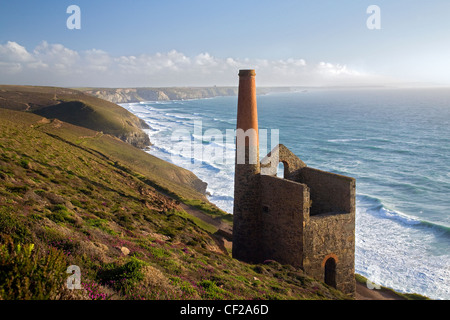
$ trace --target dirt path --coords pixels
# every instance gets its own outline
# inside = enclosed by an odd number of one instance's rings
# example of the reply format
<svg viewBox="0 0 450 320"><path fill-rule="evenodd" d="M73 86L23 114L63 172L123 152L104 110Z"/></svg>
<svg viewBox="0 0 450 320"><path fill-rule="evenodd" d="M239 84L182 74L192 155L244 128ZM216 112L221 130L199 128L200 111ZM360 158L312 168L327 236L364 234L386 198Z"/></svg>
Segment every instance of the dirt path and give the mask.
<svg viewBox="0 0 450 320"><path fill-rule="evenodd" d="M194 208L187 205L183 203L180 203L180 206L188 213L202 220L207 223L212 225L218 229L230 234L231 236L232 232L232 226L222 221L221 221L220 217L216 218L214 218L206 214L199 209Z"/></svg>
<svg viewBox="0 0 450 320"><path fill-rule="evenodd" d="M364 284L357 282L356 285L356 295L355 299L358 300L405 300L405 299L388 290L382 289L370 289Z"/></svg>
<svg viewBox="0 0 450 320"><path fill-rule="evenodd" d="M370 289L364 284L356 282L356 294L355 299L358 300L405 300L405 299L388 290L382 289ZM214 218L204 213L200 210L196 208L187 205L183 203L180 203L180 206L188 213L198 218L215 227L223 232L227 235L229 235L231 240L232 231L232 227L228 224L221 221L220 218ZM225 247L231 247L231 241L223 239Z"/></svg>
<svg viewBox="0 0 450 320"><path fill-rule="evenodd" d="M189 206L183 203L179 203L180 207L181 207L189 214L196 217L213 226L219 230L213 235L213 237L217 244L224 254L229 254L229 250L231 250L232 246L232 226L222 221L221 221L220 217L214 218L206 214L199 209Z"/></svg>

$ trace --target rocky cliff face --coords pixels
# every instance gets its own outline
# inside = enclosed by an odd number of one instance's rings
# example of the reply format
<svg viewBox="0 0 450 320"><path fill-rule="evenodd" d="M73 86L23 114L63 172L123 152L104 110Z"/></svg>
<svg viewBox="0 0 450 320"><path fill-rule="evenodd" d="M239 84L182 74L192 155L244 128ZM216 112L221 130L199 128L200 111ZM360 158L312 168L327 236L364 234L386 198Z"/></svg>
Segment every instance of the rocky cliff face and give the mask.
<svg viewBox="0 0 450 320"><path fill-rule="evenodd" d="M219 96L230 96L237 95L237 88L231 87L213 87L207 88L197 87L195 88L129 88L125 89L121 88L113 88L91 89L84 92L86 93L105 100L115 103L125 103L147 101L167 101L172 100L195 99L209 98Z"/></svg>
<svg viewBox="0 0 450 320"><path fill-rule="evenodd" d="M83 91L86 93L99 98L115 103L129 103L145 101L162 101L177 100L196 99L211 98L219 96L237 96L238 91L238 87L172 87L168 88L93 88ZM263 87L257 89L257 94L265 94L273 92L283 92L298 91L298 88L282 87Z"/></svg>
<svg viewBox="0 0 450 320"><path fill-rule="evenodd" d="M133 133L129 133L122 135L118 136L118 138L138 148L142 149L152 145L148 136L148 135L142 132L135 132Z"/></svg>
<svg viewBox="0 0 450 320"><path fill-rule="evenodd" d="M139 97L136 92L136 89L119 89L115 90L106 90L90 91L86 92L99 98L115 103L125 103L131 101L139 101Z"/></svg>
<svg viewBox="0 0 450 320"><path fill-rule="evenodd" d="M51 119L55 118L82 127L112 135L139 148L144 148L151 145L148 135L141 129L149 129L148 125L144 121L125 109L110 101L116 100L122 102L130 101L138 98L136 89L119 89L112 91L104 91L98 96L103 96L107 99L100 99L94 95L89 95L79 91L65 88L28 86L10 86L2 85L0 88L0 108L4 108L19 111L33 112L47 118Z"/></svg>
<svg viewBox="0 0 450 320"><path fill-rule="evenodd" d="M96 97L115 103L124 103L146 101L165 101L170 100L169 98L163 91L150 89L149 90L132 88L130 89L122 89L120 88L116 89L94 89L85 92Z"/></svg>

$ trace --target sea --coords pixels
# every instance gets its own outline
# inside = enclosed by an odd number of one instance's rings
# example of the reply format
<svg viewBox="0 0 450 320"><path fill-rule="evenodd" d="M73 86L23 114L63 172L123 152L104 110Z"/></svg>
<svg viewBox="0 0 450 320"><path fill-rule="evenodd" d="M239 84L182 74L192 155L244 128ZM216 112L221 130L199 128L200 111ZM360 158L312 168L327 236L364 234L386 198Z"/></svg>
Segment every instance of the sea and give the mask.
<svg viewBox="0 0 450 320"><path fill-rule="evenodd" d="M367 286L376 290L376 284L392 288L400 292L421 294L432 299L450 300L450 88L403 89L395 88L336 88L332 89L315 88L294 92L257 95L261 158L278 142L284 144L310 167L345 175L356 178L356 246L355 271L369 279ZM175 101L155 101L121 104L127 109L145 121L150 127L147 131L153 146L146 152L188 169L209 185L207 189L209 200L225 211L231 213L233 209L234 165L234 140L228 136L236 128L237 96Z"/></svg>

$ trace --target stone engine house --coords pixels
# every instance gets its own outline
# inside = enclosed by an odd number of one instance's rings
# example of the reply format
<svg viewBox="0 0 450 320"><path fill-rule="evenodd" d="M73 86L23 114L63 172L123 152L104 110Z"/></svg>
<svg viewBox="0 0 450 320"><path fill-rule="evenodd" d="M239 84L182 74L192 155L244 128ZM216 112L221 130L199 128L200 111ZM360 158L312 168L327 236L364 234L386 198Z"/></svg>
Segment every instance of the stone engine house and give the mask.
<svg viewBox="0 0 450 320"><path fill-rule="evenodd" d="M254 70L239 70L239 91L238 100L233 229L233 241L232 254L234 258L251 263L260 263L266 260L275 260L282 264L289 264L302 269L308 275L352 296L355 294L354 262L355 252L355 179L345 176L310 168L286 147L280 143L266 157L259 161L259 146L255 75ZM277 177L277 167L281 161L284 165L284 178ZM245 132L244 138L239 138L239 131Z"/></svg>

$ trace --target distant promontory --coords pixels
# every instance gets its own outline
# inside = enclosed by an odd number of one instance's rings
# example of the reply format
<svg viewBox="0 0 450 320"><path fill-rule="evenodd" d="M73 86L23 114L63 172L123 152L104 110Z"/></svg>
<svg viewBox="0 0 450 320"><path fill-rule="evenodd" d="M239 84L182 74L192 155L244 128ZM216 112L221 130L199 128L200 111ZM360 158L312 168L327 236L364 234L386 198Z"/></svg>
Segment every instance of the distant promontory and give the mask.
<svg viewBox="0 0 450 320"><path fill-rule="evenodd" d="M114 136L125 142L129 143L138 148L144 148L151 145L148 135L142 130L148 128L147 124L136 116L128 111L117 105L94 96L72 89L56 87L26 86L0 85L0 108L33 113L51 119L55 118L62 121Z"/></svg>
<svg viewBox="0 0 450 320"><path fill-rule="evenodd" d="M77 88L77 89L94 96L114 103L129 103L145 101L164 101L177 100L198 99L211 98L219 96L237 96L238 91L238 87L187 87L139 88ZM297 91L299 88L283 87L263 87L258 89L258 94L265 94L273 92L284 92Z"/></svg>

